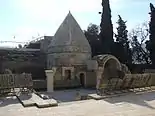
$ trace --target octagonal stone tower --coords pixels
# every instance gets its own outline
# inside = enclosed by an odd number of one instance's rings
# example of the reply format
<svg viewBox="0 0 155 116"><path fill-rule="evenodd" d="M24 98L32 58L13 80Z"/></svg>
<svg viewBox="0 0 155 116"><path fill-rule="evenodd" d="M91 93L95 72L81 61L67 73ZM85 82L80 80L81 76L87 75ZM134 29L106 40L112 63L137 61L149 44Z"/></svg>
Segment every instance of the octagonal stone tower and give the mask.
<svg viewBox="0 0 155 116"><path fill-rule="evenodd" d="M90 60L91 58L91 48L83 32L78 24L70 12L69 12L65 19L58 29L53 38L49 46L48 50L47 63L48 63L47 66L49 68L60 66L65 66L65 67L69 66L80 65L86 65L87 60Z"/></svg>

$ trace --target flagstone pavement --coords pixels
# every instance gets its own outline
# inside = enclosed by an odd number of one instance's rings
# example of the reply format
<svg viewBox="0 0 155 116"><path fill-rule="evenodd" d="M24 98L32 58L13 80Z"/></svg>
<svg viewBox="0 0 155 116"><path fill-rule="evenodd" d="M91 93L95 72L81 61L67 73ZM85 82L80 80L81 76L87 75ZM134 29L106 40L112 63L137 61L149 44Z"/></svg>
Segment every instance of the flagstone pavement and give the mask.
<svg viewBox="0 0 155 116"><path fill-rule="evenodd" d="M6 99L3 98L4 103L0 103L0 116L155 116L155 92L148 92L138 95L131 93L127 95L118 97L109 98L102 100L90 100L80 101L68 102L60 103L59 106L55 107L45 108L40 109L36 107L32 107L24 108L14 96L14 98Z"/></svg>

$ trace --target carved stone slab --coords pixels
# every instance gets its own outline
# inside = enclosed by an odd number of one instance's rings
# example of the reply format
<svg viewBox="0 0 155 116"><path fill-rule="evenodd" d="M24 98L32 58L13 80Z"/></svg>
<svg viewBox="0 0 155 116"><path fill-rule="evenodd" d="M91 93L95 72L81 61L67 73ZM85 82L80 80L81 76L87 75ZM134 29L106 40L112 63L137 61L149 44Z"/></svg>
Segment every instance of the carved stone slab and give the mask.
<svg viewBox="0 0 155 116"><path fill-rule="evenodd" d="M48 107L57 106L58 105L56 100L52 99L44 100L39 96L34 93L28 95L26 94L22 94L24 95L17 96L20 101L24 107L35 106L37 106L39 108L44 108Z"/></svg>

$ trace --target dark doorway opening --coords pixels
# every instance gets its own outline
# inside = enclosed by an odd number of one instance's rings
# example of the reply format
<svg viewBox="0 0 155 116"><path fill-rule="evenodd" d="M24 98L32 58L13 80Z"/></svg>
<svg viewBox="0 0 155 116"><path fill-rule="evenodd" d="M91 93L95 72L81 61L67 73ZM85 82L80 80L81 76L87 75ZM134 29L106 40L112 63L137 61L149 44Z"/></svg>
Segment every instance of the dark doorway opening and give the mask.
<svg viewBox="0 0 155 116"><path fill-rule="evenodd" d="M79 78L80 76L80 82L82 87L86 86L85 85L85 77L84 73L80 73Z"/></svg>
<svg viewBox="0 0 155 116"><path fill-rule="evenodd" d="M66 81L67 80L71 80L71 70L65 70Z"/></svg>

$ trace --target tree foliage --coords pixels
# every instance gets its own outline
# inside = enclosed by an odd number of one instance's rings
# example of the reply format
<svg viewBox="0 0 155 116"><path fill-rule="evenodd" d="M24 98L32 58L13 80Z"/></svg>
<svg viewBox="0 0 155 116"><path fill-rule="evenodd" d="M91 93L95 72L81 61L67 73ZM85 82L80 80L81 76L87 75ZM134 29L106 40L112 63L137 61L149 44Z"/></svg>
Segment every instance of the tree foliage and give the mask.
<svg viewBox="0 0 155 116"><path fill-rule="evenodd" d="M132 51L132 55L133 63L144 64L149 64L151 63L148 50L146 48L146 42L148 38L149 35L148 26L146 22L142 24L133 29L132 30L129 35L129 36L131 40Z"/></svg>
<svg viewBox="0 0 155 116"><path fill-rule="evenodd" d="M102 53L112 53L112 47L114 42L113 37L113 27L111 19L111 12L109 0L102 0L102 5L103 9L101 18L100 31L100 38L102 45Z"/></svg>
<svg viewBox="0 0 155 116"><path fill-rule="evenodd" d="M101 53L101 46L99 38L99 26L98 26L94 24L89 24L89 25L86 31L84 31L84 33L91 47L92 52L92 56L93 56L97 55Z"/></svg>
<svg viewBox="0 0 155 116"><path fill-rule="evenodd" d="M149 41L146 42L147 46L147 50L148 50L150 54L150 58L152 62L152 63L155 67L155 6L154 8L153 4L150 3L150 10L151 10L150 14L151 20L150 18L149 29L149 35L150 33L149 37Z"/></svg>
<svg viewBox="0 0 155 116"><path fill-rule="evenodd" d="M20 44L18 44L18 48L22 48L22 45Z"/></svg>
<svg viewBox="0 0 155 116"><path fill-rule="evenodd" d="M132 62L131 50L129 46L128 33L127 27L126 25L126 21L123 20L119 14L118 18L119 17L117 24L118 24L117 30L117 34L115 34L116 41L114 47L114 54L122 63L127 64L131 64Z"/></svg>

